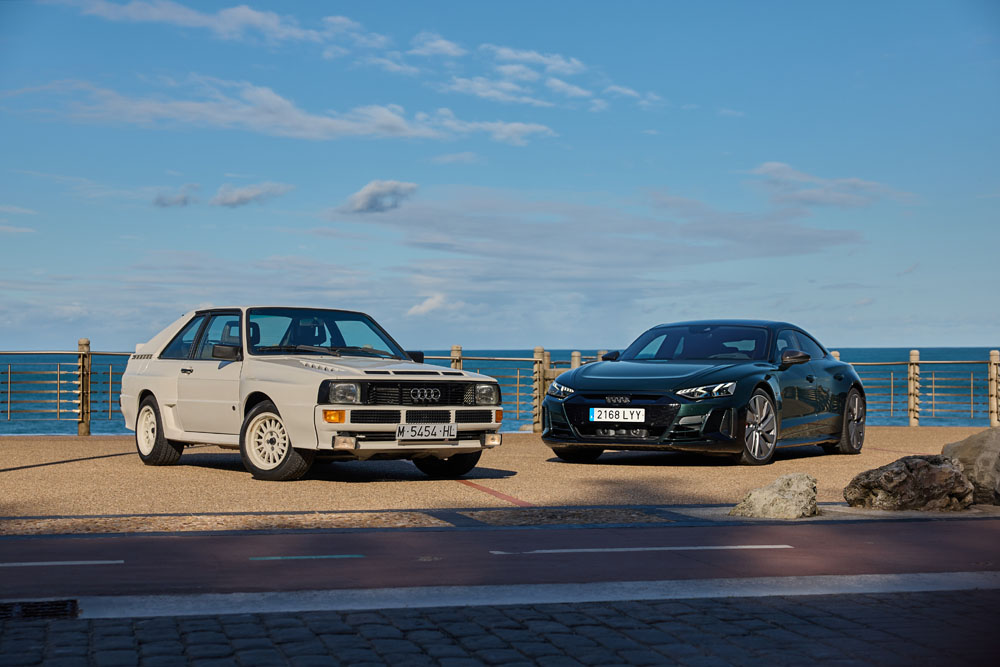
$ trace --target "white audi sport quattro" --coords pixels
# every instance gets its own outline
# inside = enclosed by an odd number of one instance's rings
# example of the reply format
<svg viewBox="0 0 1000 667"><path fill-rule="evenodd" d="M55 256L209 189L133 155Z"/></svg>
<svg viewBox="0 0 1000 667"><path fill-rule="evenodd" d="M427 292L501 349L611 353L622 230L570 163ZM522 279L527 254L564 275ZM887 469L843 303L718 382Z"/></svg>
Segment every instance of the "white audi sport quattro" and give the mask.
<svg viewBox="0 0 1000 667"><path fill-rule="evenodd" d="M165 465L177 462L186 444L211 444L239 450L245 467L259 480L296 480L305 474L315 459L337 461L384 459L411 459L418 469L433 477L458 477L475 468L483 450L501 445L501 393L497 381L481 374L424 364L422 352L405 352L372 318L360 312L310 308L241 306L190 311L131 354L122 381L120 404L127 428L135 430L138 454L147 465Z"/></svg>

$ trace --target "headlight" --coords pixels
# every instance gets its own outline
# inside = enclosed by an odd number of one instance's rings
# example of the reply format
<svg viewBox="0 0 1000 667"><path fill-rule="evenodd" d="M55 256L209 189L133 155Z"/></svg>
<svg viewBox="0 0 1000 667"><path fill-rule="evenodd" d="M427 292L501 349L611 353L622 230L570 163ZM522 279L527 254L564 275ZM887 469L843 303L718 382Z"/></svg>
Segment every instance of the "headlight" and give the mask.
<svg viewBox="0 0 1000 667"><path fill-rule="evenodd" d="M733 395L737 382L728 382L726 383L716 384L690 388L680 390L676 392L679 395L687 398L696 400L708 398L721 397Z"/></svg>
<svg viewBox="0 0 1000 667"><path fill-rule="evenodd" d="M476 384L476 405L495 405L499 404L499 389L497 385L493 384Z"/></svg>
<svg viewBox="0 0 1000 667"><path fill-rule="evenodd" d="M554 381L550 385L547 391L547 395L560 399L564 399L574 393L574 389Z"/></svg>
<svg viewBox="0 0 1000 667"><path fill-rule="evenodd" d="M355 383L333 383L329 385L329 402L333 404L356 403L360 402L360 394L359 385Z"/></svg>

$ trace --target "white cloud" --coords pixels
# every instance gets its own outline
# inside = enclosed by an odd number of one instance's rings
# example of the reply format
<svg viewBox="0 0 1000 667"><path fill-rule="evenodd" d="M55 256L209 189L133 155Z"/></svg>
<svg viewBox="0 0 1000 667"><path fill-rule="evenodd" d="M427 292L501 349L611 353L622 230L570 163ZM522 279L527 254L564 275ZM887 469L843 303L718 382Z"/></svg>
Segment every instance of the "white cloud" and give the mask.
<svg viewBox="0 0 1000 667"><path fill-rule="evenodd" d="M473 152L461 152L434 156L430 161L435 164L479 164L483 163L483 159L477 154Z"/></svg>
<svg viewBox="0 0 1000 667"><path fill-rule="evenodd" d="M445 39L436 33L426 32L421 32L412 39L411 43L414 48L407 52L412 55L427 56L436 56L459 57L465 55L467 51L455 43Z"/></svg>
<svg viewBox="0 0 1000 667"><path fill-rule="evenodd" d="M633 89L627 87L616 85L612 85L605 88L603 92L638 99L642 96L638 92Z"/></svg>
<svg viewBox="0 0 1000 667"><path fill-rule="evenodd" d="M383 212L398 208L403 201L415 194L418 188L417 184L390 180L375 180L370 182L348 199L346 210L355 213L364 213Z"/></svg>
<svg viewBox="0 0 1000 667"><path fill-rule="evenodd" d="M421 302L411 307L406 314L408 316L423 315L442 308L447 305L447 300L445 295L441 293L436 293L429 296Z"/></svg>
<svg viewBox="0 0 1000 667"><path fill-rule="evenodd" d="M386 36L377 33L365 31L361 23L344 16L329 16L323 18L324 34L329 38L343 38L348 40L355 46L360 48L379 49L388 47L392 40Z"/></svg>
<svg viewBox="0 0 1000 667"><path fill-rule="evenodd" d="M617 85L611 85L604 88L604 93L635 100L638 106L642 108L648 108L661 105L663 101L661 97L655 93L651 92L641 93L629 87Z"/></svg>
<svg viewBox="0 0 1000 667"><path fill-rule="evenodd" d="M161 192L157 194L153 200L153 204L158 207L164 208L175 207L183 207L188 205L197 201L194 195L196 191L201 187L197 184L186 184L174 192Z"/></svg>
<svg viewBox="0 0 1000 667"><path fill-rule="evenodd" d="M896 191L883 184L852 177L829 179L811 175L795 169L788 164L777 162L766 162L753 169L748 173L763 177L763 184L771 192L771 199L776 203L812 206L860 207L869 205L887 196L903 199L910 198L910 194Z"/></svg>
<svg viewBox="0 0 1000 667"><path fill-rule="evenodd" d="M495 66L495 70L502 76L509 79L525 81L535 81L539 79L541 75L536 71L524 65L515 64L509 65L499 65Z"/></svg>
<svg viewBox="0 0 1000 667"><path fill-rule="evenodd" d="M0 205L0 213L23 215L36 215L39 213L35 210L9 205Z"/></svg>
<svg viewBox="0 0 1000 667"><path fill-rule="evenodd" d="M541 107L547 107L554 106L550 103L530 96L524 87L510 80L493 80L482 77L468 78L452 77L451 83L441 86L441 90L447 92L457 92L491 100L502 102L526 104Z"/></svg>
<svg viewBox="0 0 1000 667"><path fill-rule="evenodd" d="M258 184L254 184L241 187L234 187L229 184L223 184L209 203L213 205L234 208L253 203L261 203L266 200L285 194L295 188L292 185L272 182L263 182Z"/></svg>
<svg viewBox="0 0 1000 667"><path fill-rule="evenodd" d="M722 108L718 110L717 115L724 117L744 117L745 113L744 112L727 108Z"/></svg>
<svg viewBox="0 0 1000 667"><path fill-rule="evenodd" d="M551 91L570 97L575 98L592 97L592 92L554 77L550 77L545 84Z"/></svg>
<svg viewBox="0 0 1000 667"><path fill-rule="evenodd" d="M589 110L592 112L601 112L606 110L609 108L609 104L607 101L600 99L590 99L590 105Z"/></svg>
<svg viewBox="0 0 1000 667"><path fill-rule="evenodd" d="M0 224L0 233L17 234L28 233L32 233L36 231L35 229L27 227L13 226L2 224Z"/></svg>
<svg viewBox="0 0 1000 667"><path fill-rule="evenodd" d="M573 75L587 70L586 66L578 59L557 54L544 54L531 50L522 50L490 44L483 44L480 49L492 54L495 59L500 61L532 64L544 67L547 72L562 75Z"/></svg>
<svg viewBox="0 0 1000 667"><path fill-rule="evenodd" d="M420 69L414 66L407 64L402 61L402 56L397 52L389 52L382 56L371 56L360 59L359 62L379 67L385 71L396 74L415 75L419 73Z"/></svg>
<svg viewBox="0 0 1000 667"><path fill-rule="evenodd" d="M533 123L494 121L481 121L471 122L459 120L450 109L444 108L438 110L435 121L446 129L459 134L465 134L477 132L487 132L494 140L520 146L526 145L528 137L536 135L543 136L555 136L555 132L545 125Z"/></svg>

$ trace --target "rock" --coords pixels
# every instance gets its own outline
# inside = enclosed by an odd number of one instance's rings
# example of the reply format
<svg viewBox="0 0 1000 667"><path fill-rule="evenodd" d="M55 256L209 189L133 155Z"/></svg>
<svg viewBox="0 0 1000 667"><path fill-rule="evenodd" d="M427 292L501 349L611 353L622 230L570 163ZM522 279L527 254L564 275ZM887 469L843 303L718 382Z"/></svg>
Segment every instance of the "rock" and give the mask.
<svg viewBox="0 0 1000 667"><path fill-rule="evenodd" d="M973 501L978 504L1000 505L1000 427L994 427L975 434L964 440L946 445L941 454L961 462L966 476L974 487Z"/></svg>
<svg viewBox="0 0 1000 667"><path fill-rule="evenodd" d="M879 468L863 472L854 477L844 490L844 497L850 506L884 510L959 510L967 508L973 501L973 487L963 472L962 464L946 456L938 455L916 455L905 457Z"/></svg>
<svg viewBox="0 0 1000 667"><path fill-rule="evenodd" d="M769 485L751 491L730 511L729 515L761 518L794 519L816 515L818 513L816 501L816 479L804 473L794 473L779 477Z"/></svg>

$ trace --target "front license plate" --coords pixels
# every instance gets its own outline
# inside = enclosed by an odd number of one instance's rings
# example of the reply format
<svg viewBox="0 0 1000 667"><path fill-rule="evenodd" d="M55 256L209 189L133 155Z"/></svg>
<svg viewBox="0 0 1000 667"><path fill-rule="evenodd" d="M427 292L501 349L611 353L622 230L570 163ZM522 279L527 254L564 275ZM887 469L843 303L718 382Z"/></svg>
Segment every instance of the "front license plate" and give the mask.
<svg viewBox="0 0 1000 667"><path fill-rule="evenodd" d="M457 439L457 428L456 424L402 424L397 426L396 435L396 440L450 440Z"/></svg>
<svg viewBox="0 0 1000 667"><path fill-rule="evenodd" d="M590 421L595 422L644 422L644 409L626 408L590 408Z"/></svg>

